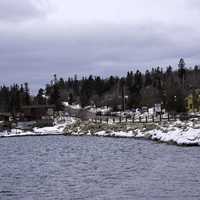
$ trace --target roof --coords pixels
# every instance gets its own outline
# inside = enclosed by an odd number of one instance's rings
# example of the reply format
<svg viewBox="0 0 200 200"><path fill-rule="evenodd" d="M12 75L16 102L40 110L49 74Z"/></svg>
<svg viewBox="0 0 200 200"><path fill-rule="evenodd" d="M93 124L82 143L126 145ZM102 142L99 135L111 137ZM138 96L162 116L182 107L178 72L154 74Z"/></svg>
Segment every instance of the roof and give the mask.
<svg viewBox="0 0 200 200"><path fill-rule="evenodd" d="M37 108L35 109L40 108L55 108L55 105L30 105L28 106L22 106L22 109L28 109Z"/></svg>
<svg viewBox="0 0 200 200"><path fill-rule="evenodd" d="M10 117L12 115L9 113L0 113L0 116L6 117Z"/></svg>

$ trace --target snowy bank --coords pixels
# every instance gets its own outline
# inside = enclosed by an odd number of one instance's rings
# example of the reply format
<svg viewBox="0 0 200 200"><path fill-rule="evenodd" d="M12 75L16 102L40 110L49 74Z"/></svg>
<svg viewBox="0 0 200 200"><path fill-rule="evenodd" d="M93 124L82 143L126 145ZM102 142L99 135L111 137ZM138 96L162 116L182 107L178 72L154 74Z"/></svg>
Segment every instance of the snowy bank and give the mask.
<svg viewBox="0 0 200 200"><path fill-rule="evenodd" d="M73 118L67 117L69 118L66 118L62 121L57 120L56 122L55 120L55 125L51 127L38 128L36 127L31 131L24 131L21 129L11 129L10 131L6 131L0 132L0 137L7 137L24 136L32 136L49 135L62 135L66 126L70 125L76 122L75 121Z"/></svg>
<svg viewBox="0 0 200 200"><path fill-rule="evenodd" d="M129 124L125 123L121 124L95 124L90 122L86 123L80 123L69 126L64 130L66 135L71 135L80 136L85 135L92 136L115 137L138 138L144 138L158 141L172 144L183 145L188 145L193 146L200 145L200 123L186 122L184 123L180 121L177 121L172 123L158 124L133 124L129 123Z"/></svg>
<svg viewBox="0 0 200 200"><path fill-rule="evenodd" d="M24 131L20 129L13 129L9 131L0 132L0 137L26 136L51 135L62 135L85 136L83 135L91 136L114 137L137 138L142 138L154 140L167 143L181 145L188 145L192 146L196 145L200 146L200 122L197 120L184 122L178 121L173 122L153 123L111 123L113 124L99 123L77 121L72 118L68 117L63 121L56 121L54 126L50 127L39 128L35 127L32 131Z"/></svg>

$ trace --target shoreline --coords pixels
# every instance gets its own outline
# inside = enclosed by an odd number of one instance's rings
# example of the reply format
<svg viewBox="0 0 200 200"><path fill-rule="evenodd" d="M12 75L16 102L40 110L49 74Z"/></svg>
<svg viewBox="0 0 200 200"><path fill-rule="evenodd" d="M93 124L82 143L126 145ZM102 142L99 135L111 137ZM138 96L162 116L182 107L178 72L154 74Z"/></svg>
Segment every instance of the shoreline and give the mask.
<svg viewBox="0 0 200 200"><path fill-rule="evenodd" d="M128 123L114 124L102 124L98 123L96 124L92 122L79 122L70 126L66 127L64 131L66 136L68 135L79 136L85 136L83 135L92 136L110 137L137 138L141 138L156 141L158 142L174 144L182 146L200 146L200 122L194 122L190 121L184 122L178 120L172 123L167 122L163 123L135 124Z"/></svg>
<svg viewBox="0 0 200 200"><path fill-rule="evenodd" d="M39 136L54 136L58 135L71 136L91 136L102 137L125 138L142 139L155 141L160 143L164 143L176 145L181 146L200 146L200 121L196 120L192 121L183 121L178 120L174 122L150 123L145 124L137 123L96 123L89 121L83 121L71 119L62 124L57 124L53 127L35 128L31 131L23 131L19 129L12 129L11 132L5 131L0 133L0 138L13 137Z"/></svg>
<svg viewBox="0 0 200 200"><path fill-rule="evenodd" d="M14 135L0 136L0 138L3 138L1 139L5 138L9 138L24 137L36 137L43 136L41 137L46 136L57 136L61 135L64 136L64 134L63 133L55 134L48 134L50 133L46 134L37 134L33 133L31 134L23 134L19 135L18 133L18 135Z"/></svg>

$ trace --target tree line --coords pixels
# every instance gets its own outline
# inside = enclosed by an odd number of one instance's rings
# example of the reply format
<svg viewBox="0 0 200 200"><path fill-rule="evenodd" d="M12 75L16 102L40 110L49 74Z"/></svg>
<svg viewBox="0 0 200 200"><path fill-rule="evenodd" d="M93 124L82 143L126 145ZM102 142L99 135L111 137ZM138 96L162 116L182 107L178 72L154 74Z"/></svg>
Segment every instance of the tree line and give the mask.
<svg viewBox="0 0 200 200"><path fill-rule="evenodd" d="M78 79L76 75L74 77L70 77L65 80L64 78L58 78L55 74L50 83L47 84L44 89L40 88L36 96L30 96L28 85L27 83L21 86L15 85L8 87L4 86L0 88L0 111L19 112L22 105L30 105L37 104L41 105L46 104L54 104L58 110L62 109L62 102L66 100L70 104L76 103L84 107L91 105L100 106L109 106L113 108L113 110L138 108L144 106L153 107L155 103L162 103L163 107L168 111L185 112L185 98L196 89L200 87L200 66L196 65L191 68L187 68L184 59L181 58L178 64L178 68L174 70L170 65L164 70L160 67L155 67L150 70L146 70L143 74L140 70L132 71L128 71L125 77L111 76L107 78L103 78L99 76L92 76L92 75Z"/></svg>
<svg viewBox="0 0 200 200"><path fill-rule="evenodd" d="M0 111L3 112L9 112L13 113L20 112L22 106L31 104L31 98L30 96L28 83L26 83L19 86L18 84L13 84L13 85L9 87L5 86L5 85L0 87Z"/></svg>

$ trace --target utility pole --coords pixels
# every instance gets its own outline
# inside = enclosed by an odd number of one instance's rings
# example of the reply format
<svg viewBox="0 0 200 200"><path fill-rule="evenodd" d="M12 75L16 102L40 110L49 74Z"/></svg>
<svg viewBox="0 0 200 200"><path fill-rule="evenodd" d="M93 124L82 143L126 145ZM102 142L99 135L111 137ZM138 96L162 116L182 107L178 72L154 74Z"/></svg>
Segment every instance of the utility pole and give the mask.
<svg viewBox="0 0 200 200"><path fill-rule="evenodd" d="M124 112L125 110L125 85L123 83L122 88L122 108Z"/></svg>

